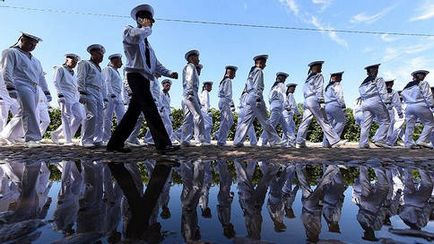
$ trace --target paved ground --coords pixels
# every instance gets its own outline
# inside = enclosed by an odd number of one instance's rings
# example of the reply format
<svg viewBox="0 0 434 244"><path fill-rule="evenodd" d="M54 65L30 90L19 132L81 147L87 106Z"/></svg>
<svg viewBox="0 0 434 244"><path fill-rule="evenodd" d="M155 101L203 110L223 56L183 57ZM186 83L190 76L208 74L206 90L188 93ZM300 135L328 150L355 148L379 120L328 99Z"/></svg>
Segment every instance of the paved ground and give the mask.
<svg viewBox="0 0 434 244"><path fill-rule="evenodd" d="M89 149L77 146L61 146L45 143L39 148L27 148L23 146L0 146L0 163L2 160L11 161L20 161L43 160L47 162L57 162L63 160L84 160L94 161L99 160L105 162L138 162L148 159L166 159L183 161L200 159L207 160L234 160L232 159L263 161L288 162L311 162L315 163L332 162L340 163L345 162L360 163L372 160L384 162L401 163L418 163L422 162L434 166L434 150L427 149L411 150L402 148L390 149L373 148L369 149L358 149L356 143L349 143L341 148L331 149L320 148L318 144L308 144L309 148L302 149L288 148L250 147L236 148L232 146L219 147L214 145L205 147L186 147L173 153L165 155L161 155L156 152L153 147L149 147L133 148L132 153L115 153L107 152L104 147L99 148Z"/></svg>

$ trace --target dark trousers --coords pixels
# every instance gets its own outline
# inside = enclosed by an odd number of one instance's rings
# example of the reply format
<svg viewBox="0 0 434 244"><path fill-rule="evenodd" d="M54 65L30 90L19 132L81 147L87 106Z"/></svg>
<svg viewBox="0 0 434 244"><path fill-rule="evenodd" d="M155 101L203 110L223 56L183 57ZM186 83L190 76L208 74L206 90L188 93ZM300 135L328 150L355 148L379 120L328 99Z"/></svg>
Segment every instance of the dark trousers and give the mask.
<svg viewBox="0 0 434 244"><path fill-rule="evenodd" d="M132 92L132 96L127 111L119 123L111 137L106 148L119 148L123 147L126 140L132 132L139 116L143 112L146 121L157 149L161 149L172 144L168 135L153 98L150 88L150 81L139 73L127 73L127 81Z"/></svg>

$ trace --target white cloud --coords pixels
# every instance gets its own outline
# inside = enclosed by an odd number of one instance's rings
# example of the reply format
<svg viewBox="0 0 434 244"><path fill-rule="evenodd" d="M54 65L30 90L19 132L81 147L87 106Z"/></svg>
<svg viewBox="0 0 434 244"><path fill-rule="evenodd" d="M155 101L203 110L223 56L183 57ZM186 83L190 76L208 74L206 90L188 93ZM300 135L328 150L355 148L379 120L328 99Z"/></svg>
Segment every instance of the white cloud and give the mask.
<svg viewBox="0 0 434 244"><path fill-rule="evenodd" d="M396 63L392 63L386 64L388 68L382 71L382 74L385 79L396 79L394 87L397 91L401 89L411 80L411 73L416 70L421 69L426 69L430 70L434 69L434 63L429 59L420 55L419 57L415 57L410 59L400 60Z"/></svg>
<svg viewBox="0 0 434 244"><path fill-rule="evenodd" d="M433 18L434 18L434 1L430 0L432 1L426 1L415 11L417 11L417 15L411 18L410 21L414 21L427 20Z"/></svg>
<svg viewBox="0 0 434 244"><path fill-rule="evenodd" d="M416 44L407 46L399 47L390 47L386 48L385 53L382 59L383 62L389 62L396 59L406 55L411 55L418 54L431 49L434 48L434 44L422 43L424 44Z"/></svg>
<svg viewBox="0 0 434 244"><path fill-rule="evenodd" d="M333 0L312 0L312 3L320 6L320 10L323 11L330 5L332 4Z"/></svg>
<svg viewBox="0 0 434 244"><path fill-rule="evenodd" d="M352 17L350 21L352 23L360 23L371 24L377 21L387 15L395 6L391 6L391 7L386 8L379 12L375 14L371 15L369 15L365 12L360 13Z"/></svg>
<svg viewBox="0 0 434 244"><path fill-rule="evenodd" d="M383 34L379 37L385 42L392 42L397 40L397 38L392 36L388 34Z"/></svg>
<svg viewBox="0 0 434 244"><path fill-rule="evenodd" d="M347 41L343 39L335 32L333 27L329 26L326 26L319 21L315 16L312 16L311 20L311 24L312 24L316 27L321 30L325 33L327 33L330 38L341 46L348 47L348 45Z"/></svg>
<svg viewBox="0 0 434 244"><path fill-rule="evenodd" d="M280 0L278 1L291 11L294 15L298 16L299 12L300 12L300 10L295 0Z"/></svg>

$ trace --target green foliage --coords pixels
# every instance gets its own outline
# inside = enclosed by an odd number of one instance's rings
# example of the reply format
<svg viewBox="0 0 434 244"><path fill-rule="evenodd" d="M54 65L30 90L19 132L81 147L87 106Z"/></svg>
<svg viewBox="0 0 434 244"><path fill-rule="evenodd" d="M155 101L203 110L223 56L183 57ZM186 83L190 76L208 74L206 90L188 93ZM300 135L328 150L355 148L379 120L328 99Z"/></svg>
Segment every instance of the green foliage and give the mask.
<svg viewBox="0 0 434 244"><path fill-rule="evenodd" d="M357 142L360 136L360 128L355 122L352 109L348 108L346 109L347 121L342 137L348 141ZM308 129L307 139L312 142L321 142L323 137L322 130L314 118ZM51 122L45 135L44 138L49 138L50 134L49 133L61 125L61 118L60 109L55 108L50 111ZM172 118L173 128L176 129L182 125L183 119L183 113L182 109L172 108ZM211 112L213 118L212 139L220 126L220 111L212 107ZM233 112L234 118L234 124L229 132L228 140L233 140L235 135L235 130L238 120L238 114ZM262 132L261 124L256 120L253 123L258 138ZM418 138L422 130L422 125L416 125L414 132L414 139ZM141 127L139 136L143 137L147 129L146 121L145 120ZM370 132L371 138L374 134L378 127L377 123L373 123ZM294 117L297 130L301 122L301 116L299 117ZM298 104L301 115L303 111L302 104ZM280 125L276 130L281 133ZM113 119L114 127L116 124L116 119ZM80 136L79 131L75 136Z"/></svg>

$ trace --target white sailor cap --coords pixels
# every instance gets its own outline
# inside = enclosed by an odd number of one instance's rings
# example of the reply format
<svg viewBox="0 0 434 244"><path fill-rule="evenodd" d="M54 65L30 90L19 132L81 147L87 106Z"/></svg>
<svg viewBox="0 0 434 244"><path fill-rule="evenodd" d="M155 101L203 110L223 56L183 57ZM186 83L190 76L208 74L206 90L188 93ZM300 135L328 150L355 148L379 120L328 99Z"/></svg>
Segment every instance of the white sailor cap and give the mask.
<svg viewBox="0 0 434 244"><path fill-rule="evenodd" d="M142 4L137 6L131 10L131 17L135 20L137 20L137 16L136 16L138 12L143 11L149 12L152 15L149 17L152 17L152 21L154 21L153 16L154 18L154 11L151 5L147 4Z"/></svg>
<svg viewBox="0 0 434 244"><path fill-rule="evenodd" d="M42 40L42 39L36 36L25 32L20 32L22 33L22 37L26 37L37 41L37 42L41 42Z"/></svg>
<svg viewBox="0 0 434 244"><path fill-rule="evenodd" d="M236 66L230 65L229 65L225 66L226 71L228 69L230 69L236 71L237 71L238 67Z"/></svg>
<svg viewBox="0 0 434 244"><path fill-rule="evenodd" d="M172 81L169 79L164 79L165 80L162 80L161 84L164 85L162 84L168 83L172 85Z"/></svg>
<svg viewBox="0 0 434 244"><path fill-rule="evenodd" d="M204 81L203 84L204 85L208 84L213 85L213 81Z"/></svg>
<svg viewBox="0 0 434 244"><path fill-rule="evenodd" d="M340 71L342 72L335 72L330 74L330 76L342 76L344 72L345 71Z"/></svg>
<svg viewBox="0 0 434 244"><path fill-rule="evenodd" d="M69 53L65 54L66 59L67 58L71 58L77 61L78 61L80 60L80 56L76 54L72 53Z"/></svg>
<svg viewBox="0 0 434 244"><path fill-rule="evenodd" d="M310 63L309 62L308 66L311 67L315 65L321 65L325 62L323 61L314 61Z"/></svg>
<svg viewBox="0 0 434 244"><path fill-rule="evenodd" d="M185 60L189 61L188 60L188 59L191 55L195 55L199 56L200 55L198 50L192 50L188 51L185 55Z"/></svg>
<svg viewBox="0 0 434 244"><path fill-rule="evenodd" d="M122 58L122 54L118 53L114 54L113 54L108 57L109 60L116 58Z"/></svg>
<svg viewBox="0 0 434 244"><path fill-rule="evenodd" d="M262 55L258 55L253 58L254 61L256 61L260 59L267 60L269 56L264 54Z"/></svg>
<svg viewBox="0 0 434 244"><path fill-rule="evenodd" d="M284 72L277 72L276 74L276 78L278 76L284 76L286 78L290 75Z"/></svg>
<svg viewBox="0 0 434 244"><path fill-rule="evenodd" d="M382 64L378 63L379 64L375 64L367 66L363 69L368 70L372 68L377 68L378 70L378 67Z"/></svg>
<svg viewBox="0 0 434 244"><path fill-rule="evenodd" d="M293 83L289 83L285 86L290 87L295 87L299 84Z"/></svg>
<svg viewBox="0 0 434 244"><path fill-rule="evenodd" d="M92 50L97 49L102 51L103 53L103 55L106 51L104 47L102 45L98 44L93 44L87 47L87 52L90 53L91 53Z"/></svg>
<svg viewBox="0 0 434 244"><path fill-rule="evenodd" d="M411 75L414 76L418 74L422 74L426 75L430 72L426 70L418 70L413 72L412 71Z"/></svg>

